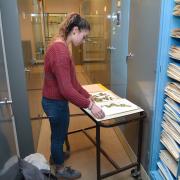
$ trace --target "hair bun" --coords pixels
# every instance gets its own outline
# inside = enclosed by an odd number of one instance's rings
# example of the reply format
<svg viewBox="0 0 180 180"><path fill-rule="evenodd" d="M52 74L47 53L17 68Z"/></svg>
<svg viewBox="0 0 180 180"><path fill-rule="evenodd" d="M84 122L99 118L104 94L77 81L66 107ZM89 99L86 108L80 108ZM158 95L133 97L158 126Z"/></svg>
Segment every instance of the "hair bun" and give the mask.
<svg viewBox="0 0 180 180"><path fill-rule="evenodd" d="M68 14L65 19L60 25L60 29L59 30L60 36L64 38L65 39L67 38L68 34L72 31L73 27L78 27L79 30L83 29L87 29L90 30L90 25L85 19L81 17L79 13L73 13L75 12Z"/></svg>

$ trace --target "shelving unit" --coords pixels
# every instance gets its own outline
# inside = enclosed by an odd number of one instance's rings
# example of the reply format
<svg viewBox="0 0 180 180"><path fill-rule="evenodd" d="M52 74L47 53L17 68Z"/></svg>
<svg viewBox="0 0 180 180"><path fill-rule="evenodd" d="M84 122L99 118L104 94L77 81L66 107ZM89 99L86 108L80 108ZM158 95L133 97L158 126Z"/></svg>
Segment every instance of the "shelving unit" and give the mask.
<svg viewBox="0 0 180 180"><path fill-rule="evenodd" d="M54 35L58 33L59 26L62 21L63 21L67 14L68 13L46 13L45 16L45 37L46 45L48 45L48 44L51 40L51 39Z"/></svg>
<svg viewBox="0 0 180 180"><path fill-rule="evenodd" d="M31 16L32 29L33 35L33 42L32 40L33 44L32 47L34 47L33 50L33 58L35 62L32 63L35 63L39 61L43 60L44 56L44 37L43 24L42 15L39 13L33 13Z"/></svg>
<svg viewBox="0 0 180 180"><path fill-rule="evenodd" d="M157 67L156 91L155 98L155 106L152 128L151 148L150 171L151 178L159 180L166 179L165 176L166 176L168 180L175 179L180 179L180 160L180 113L180 72L180 35L174 35L173 30L177 30L180 26L180 5L176 2L172 0L162 1L161 12L161 17L160 22L161 24L159 36L158 62Z"/></svg>
<svg viewBox="0 0 180 180"><path fill-rule="evenodd" d="M91 30L87 40L85 44L83 44L83 61L93 62L94 61L105 61L105 57L106 53L105 49L106 49L105 45L104 30L104 22L105 24L104 16L102 15L85 15L86 20L87 19L91 26Z"/></svg>

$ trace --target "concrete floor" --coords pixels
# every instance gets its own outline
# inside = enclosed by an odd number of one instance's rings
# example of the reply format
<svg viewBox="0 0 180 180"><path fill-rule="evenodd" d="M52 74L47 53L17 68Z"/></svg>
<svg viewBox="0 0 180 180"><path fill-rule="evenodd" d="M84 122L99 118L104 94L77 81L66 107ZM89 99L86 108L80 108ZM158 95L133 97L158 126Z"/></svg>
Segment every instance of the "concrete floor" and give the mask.
<svg viewBox="0 0 180 180"><path fill-rule="evenodd" d="M65 163L65 165L70 166L81 171L82 175L81 180L96 180L96 150L94 145L90 141L84 134L80 132L69 136L69 139L71 147L71 155L69 159ZM108 153L121 167L130 163L131 161L120 142L113 128L108 129L104 128L101 128L101 145ZM45 155L46 159L49 159L50 153L50 131L49 124L47 120L43 120L41 126L39 137L37 144L37 152L41 153ZM87 116L77 116L75 117L71 117L69 131L75 130L81 128L87 127L94 124ZM130 175L130 170L128 170L105 179L110 180L129 180L134 179ZM90 84L90 81L87 76L84 72L81 66L76 66L77 76L81 84ZM101 157L101 169L102 173L108 172L114 169L111 164L107 161L103 155ZM41 95L41 91L40 86L41 88L42 83L36 83L39 81L33 81L34 86L28 88L36 89L37 94ZM40 74L38 77L42 78L42 67L37 67L31 72L31 76L39 72ZM70 108L71 114L82 113L78 108L71 104L70 103ZM88 132L91 136L91 137L95 138L95 131L93 128L92 130L88 130ZM30 96L35 91L29 91ZM32 98L30 98L32 103Z"/></svg>

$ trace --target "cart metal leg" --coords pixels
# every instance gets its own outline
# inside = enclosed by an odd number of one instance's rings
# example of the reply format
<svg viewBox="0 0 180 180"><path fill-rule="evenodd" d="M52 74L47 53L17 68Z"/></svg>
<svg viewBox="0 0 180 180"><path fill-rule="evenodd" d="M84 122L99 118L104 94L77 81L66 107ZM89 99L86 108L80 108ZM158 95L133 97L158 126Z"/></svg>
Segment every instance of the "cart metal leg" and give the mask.
<svg viewBox="0 0 180 180"><path fill-rule="evenodd" d="M97 173L97 180L101 180L101 165L100 150L100 127L97 123L96 126L96 159Z"/></svg>
<svg viewBox="0 0 180 180"><path fill-rule="evenodd" d="M140 167L141 163L140 165L141 161L141 157L142 145L143 129L143 117L144 119L143 114L145 112L140 112L139 126L138 131L138 142L137 157L137 167L136 169L132 169L131 172L132 177L136 178L141 179L140 173L141 175L141 169Z"/></svg>
<svg viewBox="0 0 180 180"><path fill-rule="evenodd" d="M141 117L139 120L139 125L138 140L138 146L137 157L138 167L137 165L137 170L140 171L141 156L142 145L142 141L143 129L143 120ZM141 112L140 115L141 116L144 114Z"/></svg>
<svg viewBox="0 0 180 180"><path fill-rule="evenodd" d="M70 145L68 137L68 135L67 135L65 140L66 150L66 151L70 151Z"/></svg>

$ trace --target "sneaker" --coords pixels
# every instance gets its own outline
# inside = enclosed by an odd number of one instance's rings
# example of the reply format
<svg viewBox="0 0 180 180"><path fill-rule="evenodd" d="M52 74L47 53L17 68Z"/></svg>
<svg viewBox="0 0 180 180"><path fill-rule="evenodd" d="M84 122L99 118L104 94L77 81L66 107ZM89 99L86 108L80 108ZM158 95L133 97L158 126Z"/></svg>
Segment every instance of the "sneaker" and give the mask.
<svg viewBox="0 0 180 180"><path fill-rule="evenodd" d="M67 160L70 156L70 151L65 151L64 153L63 151L64 160ZM52 160L52 156L51 155L49 161L50 165L51 165L55 164L53 158Z"/></svg>
<svg viewBox="0 0 180 180"><path fill-rule="evenodd" d="M66 167L62 170L60 170L56 172L56 176L57 178L70 179L77 179L81 177L81 173L79 171L75 170L70 167Z"/></svg>

